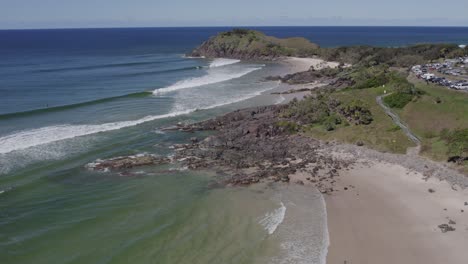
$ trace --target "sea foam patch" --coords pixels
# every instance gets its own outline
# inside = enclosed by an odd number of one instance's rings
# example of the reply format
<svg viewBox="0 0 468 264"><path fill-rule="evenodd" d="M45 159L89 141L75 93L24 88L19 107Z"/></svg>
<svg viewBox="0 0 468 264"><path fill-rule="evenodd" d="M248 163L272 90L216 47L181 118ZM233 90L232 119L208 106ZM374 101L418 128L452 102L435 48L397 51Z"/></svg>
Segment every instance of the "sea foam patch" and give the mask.
<svg viewBox="0 0 468 264"><path fill-rule="evenodd" d="M272 235L283 221L286 214L286 209L285 205L281 202L280 204L281 206L273 211L266 214L259 222L265 229L268 233L270 235Z"/></svg>

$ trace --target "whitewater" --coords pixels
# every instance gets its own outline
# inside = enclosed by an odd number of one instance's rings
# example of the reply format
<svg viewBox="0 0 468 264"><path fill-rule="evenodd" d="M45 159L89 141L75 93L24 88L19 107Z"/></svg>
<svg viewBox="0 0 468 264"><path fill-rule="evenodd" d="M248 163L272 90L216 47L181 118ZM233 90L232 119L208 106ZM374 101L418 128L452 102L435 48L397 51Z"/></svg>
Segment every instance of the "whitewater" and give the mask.
<svg viewBox="0 0 468 264"><path fill-rule="evenodd" d="M269 88L240 95L226 99L222 99L211 104L200 107L195 106L189 108L183 105L174 105L169 113L157 115L150 115L134 120L112 122L100 124L64 124L54 125L14 132L0 137L0 154L4 154L33 147L73 138L94 134L117 130L138 125L155 120L174 117L189 114L198 110L210 109L242 101L256 96L267 90L275 87L267 87ZM200 87L211 84L223 82L242 77L254 71L262 69L263 65L256 67L248 66L230 67L240 62L239 60L225 59L215 59L209 64L207 72L204 76L182 80L169 87L155 90L155 94L183 89Z"/></svg>
<svg viewBox="0 0 468 264"><path fill-rule="evenodd" d="M6 154L15 151L22 150L37 146L43 145L54 142L83 136L117 130L138 125L155 120L189 114L201 110L206 110L243 101L261 94L278 86L277 86L270 87L235 98L221 101L215 104L205 107L174 111L167 114L159 115L152 115L144 117L140 119L128 121L114 122L99 124L73 125L68 124L52 126L22 131L1 137L0 138L0 154ZM175 110L180 107L174 106Z"/></svg>
<svg viewBox="0 0 468 264"><path fill-rule="evenodd" d="M240 67L225 67L227 66L239 63L241 60L227 59L223 58L219 58L211 62L205 75L184 80L175 83L167 87L155 89L152 94L159 95L165 93L172 92L183 89L198 87L206 85L214 84L223 82L239 78L248 74L255 71L262 69L263 65L256 67L238 68Z"/></svg>

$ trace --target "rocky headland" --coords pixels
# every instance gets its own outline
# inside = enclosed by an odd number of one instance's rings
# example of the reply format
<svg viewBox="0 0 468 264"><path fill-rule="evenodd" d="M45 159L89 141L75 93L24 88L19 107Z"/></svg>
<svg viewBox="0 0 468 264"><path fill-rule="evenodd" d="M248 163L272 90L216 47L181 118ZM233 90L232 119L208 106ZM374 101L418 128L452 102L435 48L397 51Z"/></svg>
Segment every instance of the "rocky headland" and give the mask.
<svg viewBox="0 0 468 264"><path fill-rule="evenodd" d="M268 36L258 31L239 29L235 29L231 31L221 33L211 38L192 51L189 55L193 57L220 58L229 58L247 60L276 60L285 56L310 56L316 53L319 46L304 38L292 38L284 39Z"/></svg>

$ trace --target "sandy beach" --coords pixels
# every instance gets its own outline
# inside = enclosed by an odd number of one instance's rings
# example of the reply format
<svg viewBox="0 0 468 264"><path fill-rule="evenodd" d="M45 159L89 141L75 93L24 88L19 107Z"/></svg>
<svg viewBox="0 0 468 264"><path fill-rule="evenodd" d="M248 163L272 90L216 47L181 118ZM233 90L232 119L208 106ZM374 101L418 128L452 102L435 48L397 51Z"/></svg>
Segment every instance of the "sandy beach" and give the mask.
<svg viewBox="0 0 468 264"><path fill-rule="evenodd" d="M342 174L337 185L338 192L325 196L327 206L330 243L327 263L333 264L352 263L390 263L444 263L459 264L466 263L468 253L465 248L468 243L468 208L465 204L468 200L468 191L452 185L447 182L432 178L424 180L422 174L410 171L401 166L380 162L376 162L369 166L362 165ZM457 230L443 233L438 225L450 223Z"/></svg>
<svg viewBox="0 0 468 264"><path fill-rule="evenodd" d="M306 58L292 57L288 57L283 60L283 62L287 64L291 70L291 72L297 72L306 71L313 67L318 70L321 69L328 67L333 68L335 68L339 66L339 62L334 62L326 61L322 59L318 58Z"/></svg>

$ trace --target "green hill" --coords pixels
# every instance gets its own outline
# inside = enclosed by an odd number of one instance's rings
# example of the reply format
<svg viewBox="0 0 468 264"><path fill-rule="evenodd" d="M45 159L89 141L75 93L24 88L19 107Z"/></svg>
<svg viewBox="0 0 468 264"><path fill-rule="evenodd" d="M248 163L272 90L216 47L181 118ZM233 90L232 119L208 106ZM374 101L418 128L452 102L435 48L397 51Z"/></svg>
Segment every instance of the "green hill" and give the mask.
<svg viewBox="0 0 468 264"><path fill-rule="evenodd" d="M258 31L242 29L235 29L231 31L221 33L216 36L209 39L191 53L190 56L211 58L220 57L248 60L272 60L284 56L308 56L316 54L319 46L304 38L290 38L284 39L268 36Z"/></svg>

